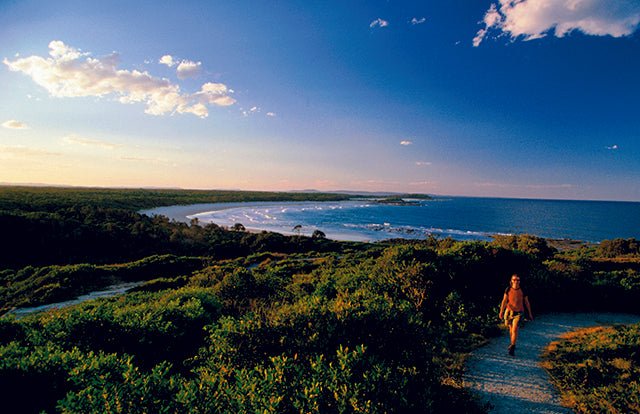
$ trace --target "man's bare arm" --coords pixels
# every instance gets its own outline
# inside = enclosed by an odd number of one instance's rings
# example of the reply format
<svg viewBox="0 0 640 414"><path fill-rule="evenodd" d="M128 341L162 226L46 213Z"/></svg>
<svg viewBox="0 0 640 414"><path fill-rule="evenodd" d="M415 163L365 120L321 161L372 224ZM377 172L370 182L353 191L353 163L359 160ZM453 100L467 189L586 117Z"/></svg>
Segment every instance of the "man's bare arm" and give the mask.
<svg viewBox="0 0 640 414"><path fill-rule="evenodd" d="M524 298L524 303L528 312L530 320L533 320L534 318L531 309L530 303L527 297Z"/></svg>
<svg viewBox="0 0 640 414"><path fill-rule="evenodd" d="M505 293L500 307L499 318L502 319L503 319L503 315L508 301L508 297L506 293Z"/></svg>

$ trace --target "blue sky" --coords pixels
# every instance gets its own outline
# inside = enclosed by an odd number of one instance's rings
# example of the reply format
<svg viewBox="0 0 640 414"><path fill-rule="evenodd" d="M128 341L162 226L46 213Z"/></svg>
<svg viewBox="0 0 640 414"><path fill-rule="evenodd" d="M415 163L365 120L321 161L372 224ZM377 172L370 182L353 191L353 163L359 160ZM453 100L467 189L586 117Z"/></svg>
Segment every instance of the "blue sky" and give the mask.
<svg viewBox="0 0 640 414"><path fill-rule="evenodd" d="M304 189L390 191L458 195L574 199L640 200L640 33L640 0L497 0L491 1L346 1L324 2L286 1L83 2L1 1L0 11L0 182L98 186L220 188L266 190Z"/></svg>

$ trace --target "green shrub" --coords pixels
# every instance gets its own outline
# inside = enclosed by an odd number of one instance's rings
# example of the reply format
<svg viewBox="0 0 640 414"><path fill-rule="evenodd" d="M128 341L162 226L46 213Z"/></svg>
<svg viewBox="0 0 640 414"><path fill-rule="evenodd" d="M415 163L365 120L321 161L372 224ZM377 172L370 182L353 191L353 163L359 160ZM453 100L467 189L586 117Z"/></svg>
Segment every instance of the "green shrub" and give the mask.
<svg viewBox="0 0 640 414"><path fill-rule="evenodd" d="M595 251L597 256L609 258L624 256L640 256L640 242L634 238L625 239L619 238L610 240L604 240L600 242Z"/></svg>
<svg viewBox="0 0 640 414"><path fill-rule="evenodd" d="M543 356L545 368L549 371L554 384L560 388L564 402L578 413L611 412L625 413L640 412L640 358L637 351L640 347L640 324L626 326L601 327L582 329L566 335L564 338L549 345Z"/></svg>

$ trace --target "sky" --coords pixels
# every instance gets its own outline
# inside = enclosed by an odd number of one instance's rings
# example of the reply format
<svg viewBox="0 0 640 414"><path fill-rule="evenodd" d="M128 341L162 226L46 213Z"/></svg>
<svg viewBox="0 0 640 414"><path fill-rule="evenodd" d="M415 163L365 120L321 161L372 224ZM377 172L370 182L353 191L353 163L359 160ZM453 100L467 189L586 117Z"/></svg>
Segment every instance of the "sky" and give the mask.
<svg viewBox="0 0 640 414"><path fill-rule="evenodd" d="M0 183L116 187L146 187L261 190L383 191L469 196L640 201L640 0L611 0L309 1L66 1L0 0Z"/></svg>

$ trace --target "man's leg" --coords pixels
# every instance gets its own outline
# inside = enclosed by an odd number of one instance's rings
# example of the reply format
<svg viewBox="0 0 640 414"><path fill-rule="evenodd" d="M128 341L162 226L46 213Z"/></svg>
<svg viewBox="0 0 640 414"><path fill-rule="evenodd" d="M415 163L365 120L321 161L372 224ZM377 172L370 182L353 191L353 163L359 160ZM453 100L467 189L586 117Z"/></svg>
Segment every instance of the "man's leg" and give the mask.
<svg viewBox="0 0 640 414"><path fill-rule="evenodd" d="M510 337L511 343L508 349L508 353L513 356L515 353L516 342L518 337L519 324L520 320L520 315L516 315L513 319L511 323L510 330Z"/></svg>
<svg viewBox="0 0 640 414"><path fill-rule="evenodd" d="M515 318L511 324L510 337L512 346L513 345L515 345L518 337L519 323L519 318L516 319Z"/></svg>

